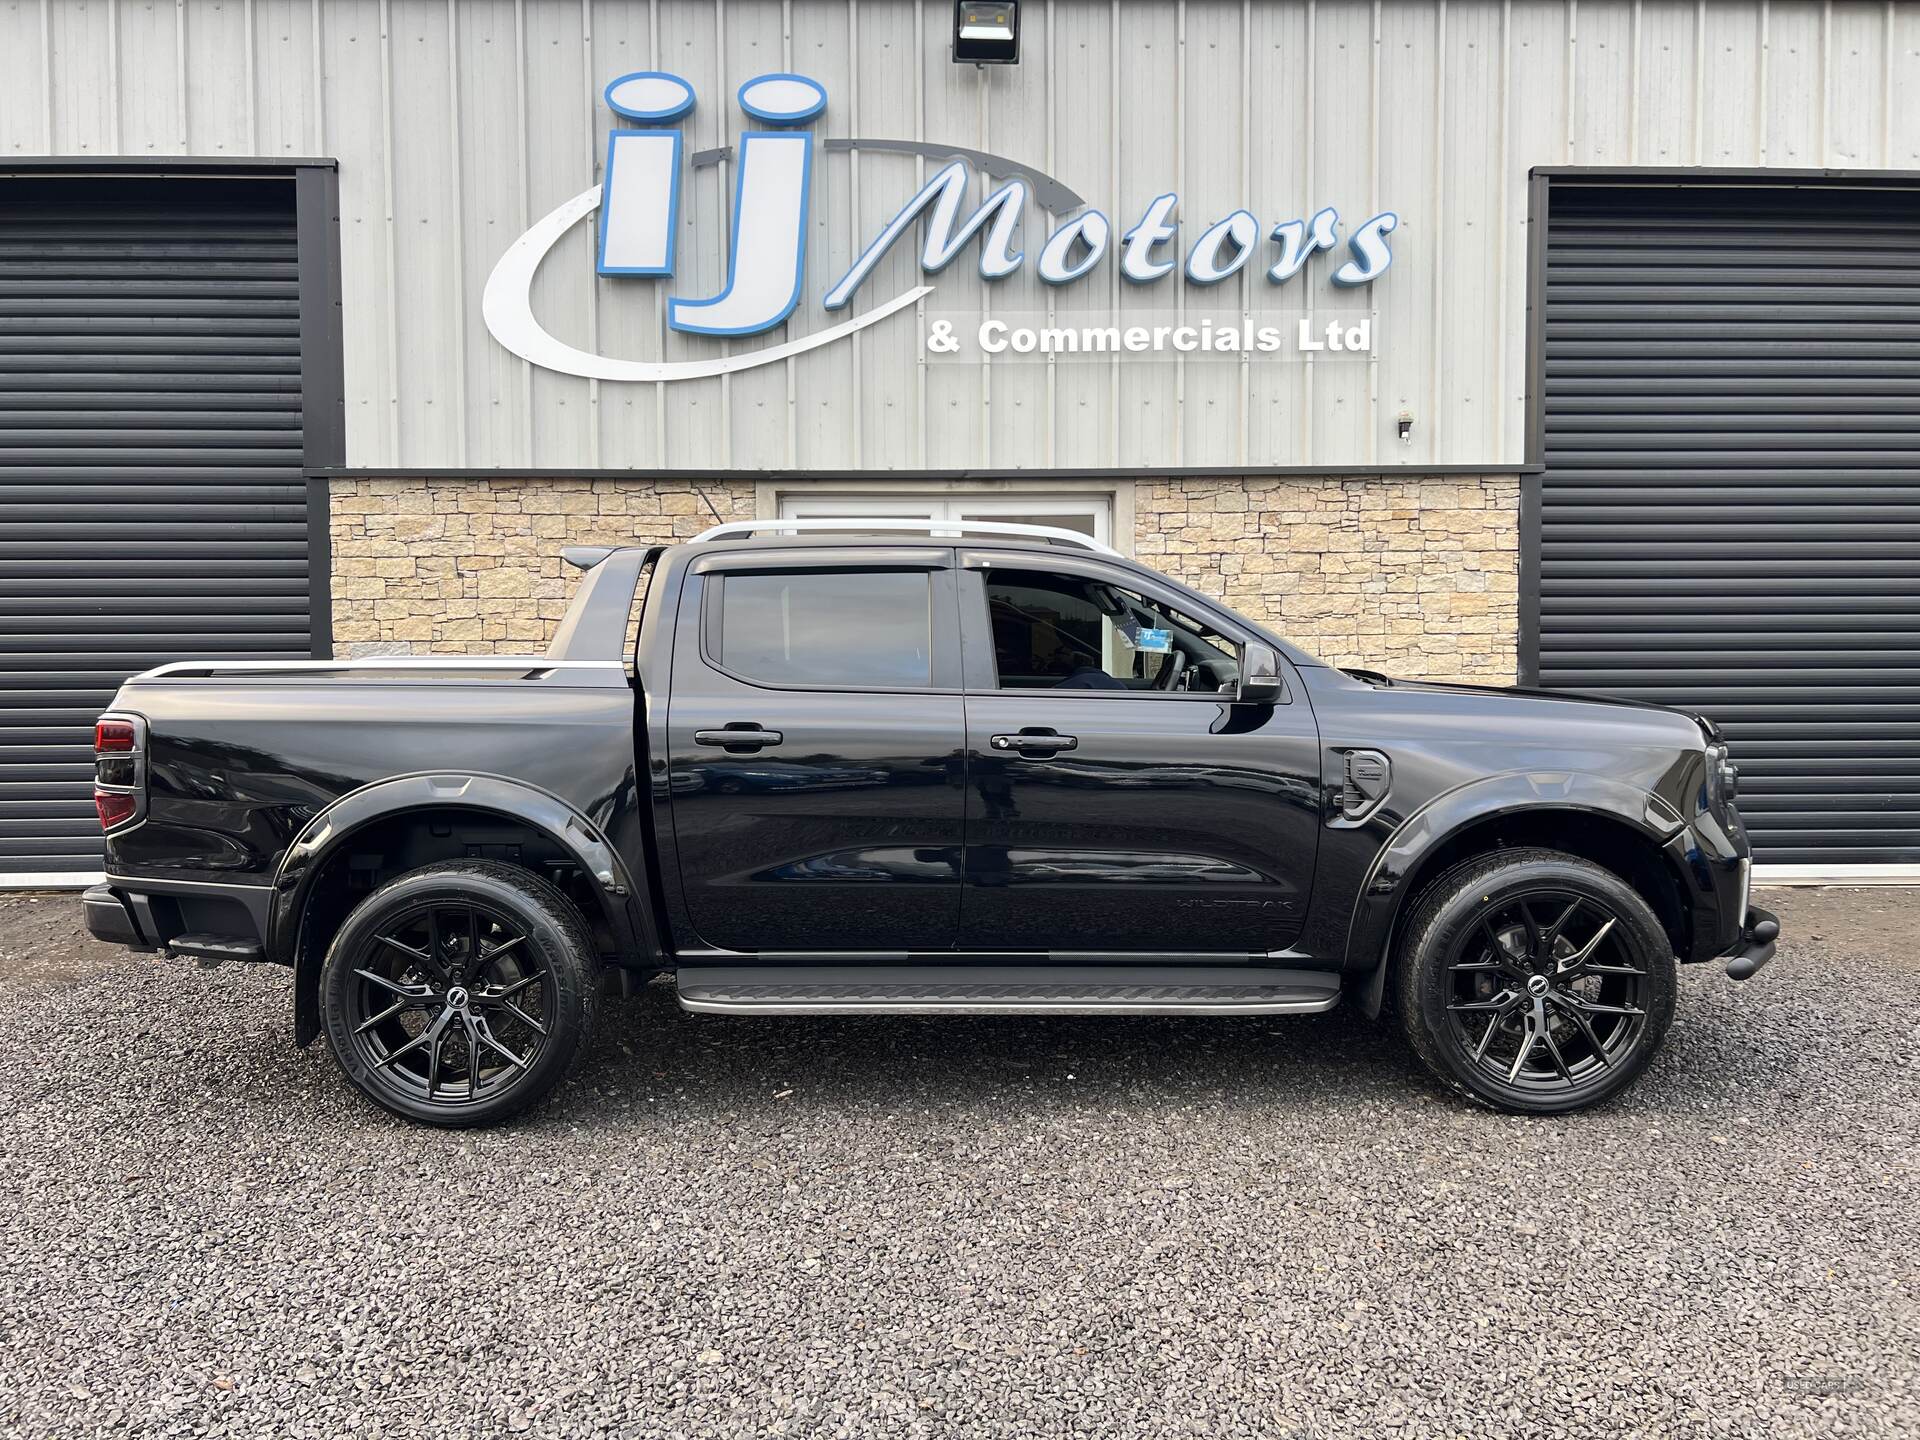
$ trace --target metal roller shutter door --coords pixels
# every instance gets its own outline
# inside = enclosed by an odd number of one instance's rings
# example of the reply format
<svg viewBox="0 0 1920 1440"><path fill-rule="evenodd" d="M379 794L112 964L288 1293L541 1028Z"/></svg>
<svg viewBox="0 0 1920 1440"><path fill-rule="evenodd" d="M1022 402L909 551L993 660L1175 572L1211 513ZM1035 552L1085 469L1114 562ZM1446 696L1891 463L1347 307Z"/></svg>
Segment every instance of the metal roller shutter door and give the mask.
<svg viewBox="0 0 1920 1440"><path fill-rule="evenodd" d="M1544 472L1540 504L1538 679L1549 686L1602 691L1699 709L1724 727L1744 777L1741 803L1761 862L1825 866L1920 863L1920 195L1900 187L1583 184L1552 180L1549 197L1544 284Z"/></svg>
<svg viewBox="0 0 1920 1440"><path fill-rule="evenodd" d="M203 656L307 657L311 648L294 185L291 179L229 181L85 176L0 178L0 882L99 870L102 856L91 800L91 722L127 675L165 661Z"/></svg>

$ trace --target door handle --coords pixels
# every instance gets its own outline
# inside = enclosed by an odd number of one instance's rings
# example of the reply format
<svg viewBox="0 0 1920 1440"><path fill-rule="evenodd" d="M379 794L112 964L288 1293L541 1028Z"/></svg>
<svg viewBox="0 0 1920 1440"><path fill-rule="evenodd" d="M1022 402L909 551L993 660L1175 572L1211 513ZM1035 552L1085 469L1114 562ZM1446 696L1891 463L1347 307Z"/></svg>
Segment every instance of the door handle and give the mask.
<svg viewBox="0 0 1920 1440"><path fill-rule="evenodd" d="M731 752L750 752L766 747L779 745L784 738L781 731L764 729L750 723L738 723L719 729L704 729L694 731L694 739L697 745L722 747Z"/></svg>
<svg viewBox="0 0 1920 1440"><path fill-rule="evenodd" d="M1005 752L1011 751L1026 755L1049 755L1059 751L1075 749L1079 743L1077 737L1059 734L1049 730L1030 729L1016 734L998 734L991 736L990 743L992 749Z"/></svg>

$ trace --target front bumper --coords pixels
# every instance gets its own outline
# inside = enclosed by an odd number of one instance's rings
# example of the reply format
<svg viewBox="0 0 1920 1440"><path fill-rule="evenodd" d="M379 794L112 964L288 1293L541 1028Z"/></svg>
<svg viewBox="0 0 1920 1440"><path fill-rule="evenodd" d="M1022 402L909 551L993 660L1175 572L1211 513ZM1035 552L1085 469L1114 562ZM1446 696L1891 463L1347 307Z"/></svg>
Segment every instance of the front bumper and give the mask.
<svg viewBox="0 0 1920 1440"><path fill-rule="evenodd" d="M1726 973L1730 979L1743 981L1752 977L1774 957L1780 927L1777 917L1770 911L1750 906L1747 910L1739 942L1727 952Z"/></svg>

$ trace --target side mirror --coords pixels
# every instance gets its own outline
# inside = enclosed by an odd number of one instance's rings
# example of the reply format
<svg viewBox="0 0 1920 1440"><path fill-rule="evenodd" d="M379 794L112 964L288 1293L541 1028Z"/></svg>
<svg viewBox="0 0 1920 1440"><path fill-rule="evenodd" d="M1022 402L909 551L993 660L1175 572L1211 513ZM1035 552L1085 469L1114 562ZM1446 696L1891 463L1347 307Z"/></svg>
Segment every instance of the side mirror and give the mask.
<svg viewBox="0 0 1920 1440"><path fill-rule="evenodd" d="M1240 677L1236 699L1242 703L1273 704L1281 699L1283 692L1279 657L1273 648L1261 642L1249 642L1242 647L1240 658Z"/></svg>

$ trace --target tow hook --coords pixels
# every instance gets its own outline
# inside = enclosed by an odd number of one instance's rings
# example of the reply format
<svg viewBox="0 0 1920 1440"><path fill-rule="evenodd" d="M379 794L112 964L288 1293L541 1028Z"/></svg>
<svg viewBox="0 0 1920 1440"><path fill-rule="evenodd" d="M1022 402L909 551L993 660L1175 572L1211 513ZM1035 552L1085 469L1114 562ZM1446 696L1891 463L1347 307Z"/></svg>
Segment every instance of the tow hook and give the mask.
<svg viewBox="0 0 1920 1440"><path fill-rule="evenodd" d="M1750 907L1743 927L1741 948L1732 954L1726 966L1726 974L1732 980L1743 981L1752 977L1774 957L1780 927L1777 917L1770 912L1756 907Z"/></svg>

